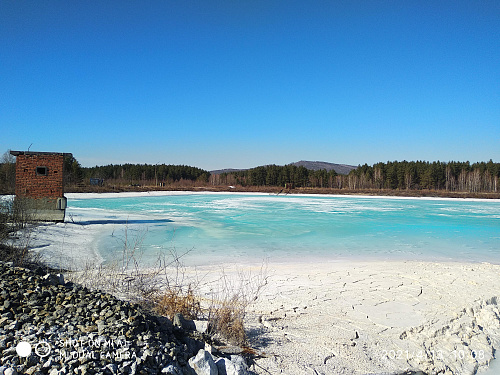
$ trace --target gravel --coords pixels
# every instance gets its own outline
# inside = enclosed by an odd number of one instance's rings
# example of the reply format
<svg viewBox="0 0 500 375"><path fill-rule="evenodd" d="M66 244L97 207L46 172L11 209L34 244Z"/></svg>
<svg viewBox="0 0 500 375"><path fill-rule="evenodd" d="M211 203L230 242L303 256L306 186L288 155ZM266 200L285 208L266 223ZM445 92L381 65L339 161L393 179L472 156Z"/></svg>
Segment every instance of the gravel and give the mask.
<svg viewBox="0 0 500 375"><path fill-rule="evenodd" d="M139 305L120 300L110 294L91 290L74 283L65 283L62 275L44 274L41 270L33 271L0 262L0 375L31 374L35 375L44 374L56 375L69 374L168 374L174 375L215 374L226 372L213 367L207 372L197 365L195 370L190 364L199 356L214 364L219 358L204 350L206 344L201 340L202 334L195 335L181 326L175 325L167 318L150 314ZM251 374L242 358L225 358L227 370L237 368L234 374Z"/></svg>

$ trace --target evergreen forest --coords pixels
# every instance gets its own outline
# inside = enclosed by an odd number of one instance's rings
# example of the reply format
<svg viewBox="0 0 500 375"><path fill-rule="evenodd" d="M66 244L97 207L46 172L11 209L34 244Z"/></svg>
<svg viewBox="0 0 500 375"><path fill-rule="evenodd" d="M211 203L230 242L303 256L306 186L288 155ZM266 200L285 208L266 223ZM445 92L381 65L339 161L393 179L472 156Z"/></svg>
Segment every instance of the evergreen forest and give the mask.
<svg viewBox="0 0 500 375"><path fill-rule="evenodd" d="M370 166L365 164L353 170L347 175L340 175L333 171L320 170L316 171L292 165L281 166L271 165L254 168L248 170L226 173L210 178L214 183L223 184L249 186L273 186L303 188L324 188L353 190L362 189L417 190L439 190L469 192L498 192L500 188L500 163L495 163L491 160L487 162L480 162L472 164L468 162L451 162L403 161L381 162Z"/></svg>
<svg viewBox="0 0 500 375"><path fill-rule="evenodd" d="M183 165L173 165L159 164L155 165L145 164L134 164L112 165L98 166L87 168L81 168L81 176L85 179L101 179L107 181L112 180L118 182L124 182L133 185L150 184L153 182L157 185L161 184L163 185L185 180L188 181L195 181L207 183L210 175L208 171L195 167Z"/></svg>

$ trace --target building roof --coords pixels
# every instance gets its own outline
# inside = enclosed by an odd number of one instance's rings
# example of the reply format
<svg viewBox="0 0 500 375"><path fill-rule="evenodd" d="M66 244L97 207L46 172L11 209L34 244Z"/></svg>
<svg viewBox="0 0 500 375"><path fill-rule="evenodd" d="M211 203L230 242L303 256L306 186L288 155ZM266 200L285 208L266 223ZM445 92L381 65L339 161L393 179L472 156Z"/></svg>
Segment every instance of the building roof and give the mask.
<svg viewBox="0 0 500 375"><path fill-rule="evenodd" d="M10 151L10 154L14 156L23 155L62 155L65 157L71 157L72 155L72 153L55 152L44 152L24 151Z"/></svg>

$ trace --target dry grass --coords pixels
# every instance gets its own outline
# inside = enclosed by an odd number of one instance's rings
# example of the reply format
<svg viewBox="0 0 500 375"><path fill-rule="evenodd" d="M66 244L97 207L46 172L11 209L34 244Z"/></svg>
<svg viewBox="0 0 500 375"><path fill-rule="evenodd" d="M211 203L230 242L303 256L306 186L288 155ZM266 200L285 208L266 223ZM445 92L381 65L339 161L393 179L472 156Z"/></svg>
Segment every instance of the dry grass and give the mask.
<svg viewBox="0 0 500 375"><path fill-rule="evenodd" d="M267 268L263 264L260 269L254 274L250 271L245 272L240 270L236 272L229 273L222 269L217 271L217 276L206 274L194 279L185 277L185 270L179 267L182 282L164 289L157 293L153 299L154 303L154 311L172 319L176 313L180 313L187 319L206 320L208 323L208 333L211 337L228 344L239 346L247 345L247 337L244 325L244 321L248 310L248 306L257 299L262 289L267 283Z"/></svg>
<svg viewBox="0 0 500 375"><path fill-rule="evenodd" d="M152 299L154 306L153 311L161 315L167 316L168 318L172 319L176 313L181 313L185 319L199 319L202 315L200 300L199 300L190 284L187 288L185 291L181 288L168 289L159 293Z"/></svg>
<svg viewBox="0 0 500 375"><path fill-rule="evenodd" d="M241 346L246 344L247 338L244 326L244 320L246 313L246 303L242 300L240 295L234 293L234 295L221 301L214 301L208 310L209 334L213 336L217 336L224 341L232 345L236 345Z"/></svg>
<svg viewBox="0 0 500 375"><path fill-rule="evenodd" d="M247 338L244 326L244 321L250 304L256 300L267 283L268 278L266 265L264 263L260 268L256 274L249 271L237 270L237 273L230 274L223 269L220 272L220 278L214 283L214 287L211 291L211 296L209 305L206 311L206 315L209 325L209 334L218 337L229 344L242 346L247 344Z"/></svg>

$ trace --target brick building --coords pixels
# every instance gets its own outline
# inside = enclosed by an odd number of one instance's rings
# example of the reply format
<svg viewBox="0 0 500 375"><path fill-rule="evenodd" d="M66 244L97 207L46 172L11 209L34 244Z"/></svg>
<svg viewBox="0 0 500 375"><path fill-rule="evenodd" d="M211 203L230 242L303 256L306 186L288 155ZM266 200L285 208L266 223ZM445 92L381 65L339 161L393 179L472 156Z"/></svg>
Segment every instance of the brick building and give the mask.
<svg viewBox="0 0 500 375"><path fill-rule="evenodd" d="M16 200L23 202L24 206L29 212L34 220L47 221L64 221L66 202L64 195L64 158L72 155L68 153L10 151L11 155L16 156L16 183L15 188Z"/></svg>

